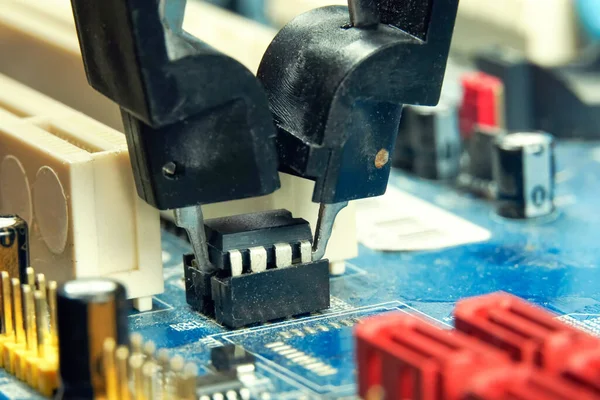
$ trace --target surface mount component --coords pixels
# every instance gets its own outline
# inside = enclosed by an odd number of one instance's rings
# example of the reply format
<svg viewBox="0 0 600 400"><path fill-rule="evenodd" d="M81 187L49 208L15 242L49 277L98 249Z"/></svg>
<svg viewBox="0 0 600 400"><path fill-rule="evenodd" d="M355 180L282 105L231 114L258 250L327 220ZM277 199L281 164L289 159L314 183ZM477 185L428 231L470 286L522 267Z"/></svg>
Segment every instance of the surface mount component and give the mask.
<svg viewBox="0 0 600 400"><path fill-rule="evenodd" d="M0 212L4 214L16 214L28 223L31 260L35 269L60 282L83 276L107 276L122 281L127 287L138 308L147 310L152 307L151 296L163 291L163 284L159 217L159 213L136 196L127 147L123 135L55 101L5 77L0 77L0 195Z"/></svg>
<svg viewBox="0 0 600 400"><path fill-rule="evenodd" d="M466 151L468 156L463 164L462 171L457 180L457 186L483 198L496 199L496 187L493 178L493 154L495 150L496 142L500 137L506 134L505 131L497 127L485 125L476 125L473 129L471 136L466 142Z"/></svg>
<svg viewBox="0 0 600 400"><path fill-rule="evenodd" d="M23 280L25 271L28 266L30 261L29 252L29 232L27 222L21 218L15 215L0 216L0 267L11 276L18 277Z"/></svg>
<svg viewBox="0 0 600 400"><path fill-rule="evenodd" d="M503 293L495 293L460 301L455 310L456 329L448 330L436 327L433 323L407 314L387 314L368 319L356 327L356 335L359 395L363 398L392 399L488 400L514 399L559 400L580 399L600 399L600 392L597 378L599 372L600 340L555 319L553 315L513 296Z"/></svg>
<svg viewBox="0 0 600 400"><path fill-rule="evenodd" d="M100 368L105 340L110 337L118 345L128 344L129 339L128 322L128 308L125 288L115 281L99 278L90 278L70 281L63 284L58 291L58 336L60 345L60 363L61 385L58 399L94 398L105 393L105 383Z"/></svg>
<svg viewBox="0 0 600 400"><path fill-rule="evenodd" d="M0 365L4 370L38 391L45 396L52 396L59 386L58 369L57 310L57 302L56 295L57 285L55 281L46 282L44 274L36 274L32 268L28 268L23 272L25 276L22 286L20 279L12 277L4 270L0 275L0 286L2 295L1 306L1 314L2 333L0 337Z"/></svg>
<svg viewBox="0 0 600 400"><path fill-rule="evenodd" d="M462 150L462 142L459 129L457 110L450 102L442 102L435 107L417 106L406 106L403 112L403 116L400 125L399 137L396 146L394 164L404 168L423 178L437 180L446 180L455 178L459 173Z"/></svg>
<svg viewBox="0 0 600 400"><path fill-rule="evenodd" d="M247 351L243 346L237 345L227 345L211 349L211 361L213 368L220 372L228 372L235 371L239 368L246 368L253 367L255 363L255 356Z"/></svg>
<svg viewBox="0 0 600 400"><path fill-rule="evenodd" d="M251 398L251 392L244 382L252 383L255 378L254 374L255 368L255 357L241 346L237 345L227 345L211 349L211 362L213 367L217 372L200 377L196 382L197 388L196 393L197 399L204 400L208 400L216 398L247 400Z"/></svg>
<svg viewBox="0 0 600 400"><path fill-rule="evenodd" d="M243 382L239 380L237 374L230 374L218 373L216 374L210 374L199 377L196 382L196 395L195 399L201 400L224 399L233 398L231 399L247 400L251 400L251 393L248 388L245 387Z"/></svg>
<svg viewBox="0 0 600 400"><path fill-rule="evenodd" d="M233 328L290 316L308 313L329 307L329 269L327 260L311 261L311 232L308 222L294 217L286 209L207 220L204 232L207 238L211 266L215 269L208 273L200 269L193 255L184 256L187 302L194 308L215 318L218 322Z"/></svg>
<svg viewBox="0 0 600 400"><path fill-rule="evenodd" d="M510 134L499 137L496 142L493 154L493 175L497 188L498 214L508 218L533 218L547 215L554 211L555 169L554 140L552 136L546 133L528 132Z"/></svg>
<svg viewBox="0 0 600 400"><path fill-rule="evenodd" d="M493 165L492 160L496 141L506 133L497 127L483 125L479 125L474 127L473 133L467 145L467 150L469 157L468 173L474 178L490 182L493 178Z"/></svg>

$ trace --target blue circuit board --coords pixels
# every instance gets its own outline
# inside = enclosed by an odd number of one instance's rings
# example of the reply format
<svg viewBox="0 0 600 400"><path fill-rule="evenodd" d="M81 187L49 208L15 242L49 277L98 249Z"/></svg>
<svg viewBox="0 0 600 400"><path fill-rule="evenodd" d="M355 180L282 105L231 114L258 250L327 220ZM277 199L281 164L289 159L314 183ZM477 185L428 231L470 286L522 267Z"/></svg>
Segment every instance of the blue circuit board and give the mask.
<svg viewBox="0 0 600 400"><path fill-rule="evenodd" d="M456 189L450 185L421 180L399 171L392 172L391 184L489 230L493 236L486 242L433 251L388 253L374 251L361 246L359 257L348 261L345 274L331 278L332 308L306 317L231 331L190 310L185 302L181 255L191 249L186 242L166 232L163 240L166 292L154 299L154 310L143 313L131 312L130 327L158 345L199 364L203 373L209 373L207 366L211 348L230 343L240 344L257 356L257 397L267 399L355 398L355 376L352 329L364 317L390 311L399 311L424 314L448 326L452 325L451 313L456 301L462 298L502 290L515 294L558 313L562 318L596 333L600 332L600 143L561 142L557 148L557 210L554 215L535 221L511 221L496 216L492 203ZM29 389L6 376L0 376L0 389L5 399L40 398Z"/></svg>

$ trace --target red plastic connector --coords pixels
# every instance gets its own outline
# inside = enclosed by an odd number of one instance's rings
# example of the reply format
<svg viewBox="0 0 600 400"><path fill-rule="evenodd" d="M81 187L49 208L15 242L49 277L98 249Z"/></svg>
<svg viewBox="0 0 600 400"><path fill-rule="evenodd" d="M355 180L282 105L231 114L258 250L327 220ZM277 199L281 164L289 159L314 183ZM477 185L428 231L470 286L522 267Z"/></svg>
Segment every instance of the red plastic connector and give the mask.
<svg viewBox="0 0 600 400"><path fill-rule="evenodd" d="M460 127L463 138L467 139L471 137L474 131L477 126L485 126L497 128L502 127L504 118L504 85L501 80L493 76L480 72L466 73L462 78L463 94L463 101L460 110Z"/></svg>
<svg viewBox="0 0 600 400"><path fill-rule="evenodd" d="M367 320L356 328L356 335L359 395L363 398L375 398L372 393L382 390L386 400L458 400L462 397L463 390L473 375L482 370L510 363L508 356L459 332L440 329L411 315L398 313L379 316Z"/></svg>
<svg viewBox="0 0 600 400"><path fill-rule="evenodd" d="M522 364L518 366L513 365L479 373L471 379L471 384L467 389L463 400L598 400L597 396L566 380L548 375L530 365Z"/></svg>
<svg viewBox="0 0 600 400"><path fill-rule="evenodd" d="M591 351L582 351L574 354L570 354L566 359L564 365L561 375L569 381L583 385L600 396L600 347Z"/></svg>
<svg viewBox="0 0 600 400"><path fill-rule="evenodd" d="M508 353L513 360L537 367L554 376L562 376L574 383L600 394L600 340L580 330L555 319L554 315L519 298L505 293L494 293L489 295L463 300L455 308L455 323L456 329L490 344Z"/></svg>

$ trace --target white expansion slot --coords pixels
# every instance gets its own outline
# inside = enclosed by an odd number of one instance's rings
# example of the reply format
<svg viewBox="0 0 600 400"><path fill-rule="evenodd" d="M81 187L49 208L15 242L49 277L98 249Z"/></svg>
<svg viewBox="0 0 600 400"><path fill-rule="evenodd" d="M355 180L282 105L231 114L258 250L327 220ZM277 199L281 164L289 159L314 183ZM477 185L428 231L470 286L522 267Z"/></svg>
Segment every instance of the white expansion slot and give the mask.
<svg viewBox="0 0 600 400"><path fill-rule="evenodd" d="M104 276L119 280L127 286L128 294L139 310L146 310L152 307L152 296L163 291L162 259L159 217L158 212L137 197L125 139L122 134L33 90L0 75L0 213L5 214L17 214L27 221L30 227L30 250L32 267L49 278L60 282L74 278Z"/></svg>

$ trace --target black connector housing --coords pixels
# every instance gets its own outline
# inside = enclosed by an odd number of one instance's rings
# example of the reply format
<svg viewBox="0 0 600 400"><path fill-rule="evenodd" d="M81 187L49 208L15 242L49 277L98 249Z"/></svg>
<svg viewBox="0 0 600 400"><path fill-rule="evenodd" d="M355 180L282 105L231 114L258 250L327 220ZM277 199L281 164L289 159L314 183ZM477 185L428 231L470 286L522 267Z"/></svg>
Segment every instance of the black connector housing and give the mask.
<svg viewBox="0 0 600 400"><path fill-rule="evenodd" d="M309 313L328 308L330 304L329 271L329 261L325 259L305 263L301 262L301 242L312 242L312 235L309 223L301 218L293 218L288 210L275 210L265 212L226 217L205 221L205 230L207 238L210 260L214 268L210 272L202 270L197 264L193 254L184 255L184 262L187 302L194 309L230 328L237 328L253 324ZM261 272L251 272L249 248L264 247L267 255L267 269ZM279 243L289 244L292 252L292 265L277 268L274 245ZM242 255L243 271L241 275L232 276L229 252L237 249Z"/></svg>
<svg viewBox="0 0 600 400"><path fill-rule="evenodd" d="M211 282L211 278L216 274L213 272L205 272L199 269L194 254L186 254L183 256L184 266L184 273L186 293L186 302L194 309L209 317L214 317L214 303L212 299Z"/></svg>
<svg viewBox="0 0 600 400"><path fill-rule="evenodd" d="M229 250L239 250L242 254L243 264L247 266L250 262L248 248L263 247L267 250L267 261L268 269L275 266L275 258L274 243L289 243L292 247L292 255L294 260L298 260L300 256L300 241L312 242L312 235L309 223L301 218L294 218L288 210L275 210L213 219L205 221L205 228L208 245L210 262L219 270L230 270L230 263L228 254Z"/></svg>
<svg viewBox="0 0 600 400"><path fill-rule="evenodd" d="M186 282L186 300L191 307L209 317L214 317L217 322L230 328L237 328L252 324L309 313L328 308L330 304L329 263L327 259L304 264L297 264L289 267L269 269L263 272L244 274L234 277L221 277L216 273L205 273L197 269L193 254L184 255L184 263Z"/></svg>
<svg viewBox="0 0 600 400"><path fill-rule="evenodd" d="M330 303L329 276L329 264L327 259L305 264L300 264L285 268L272 269L259 273L246 274L222 279L217 277L212 278L212 297L214 302L215 318L219 323L232 328L236 328L252 324L309 313L328 308Z"/></svg>

